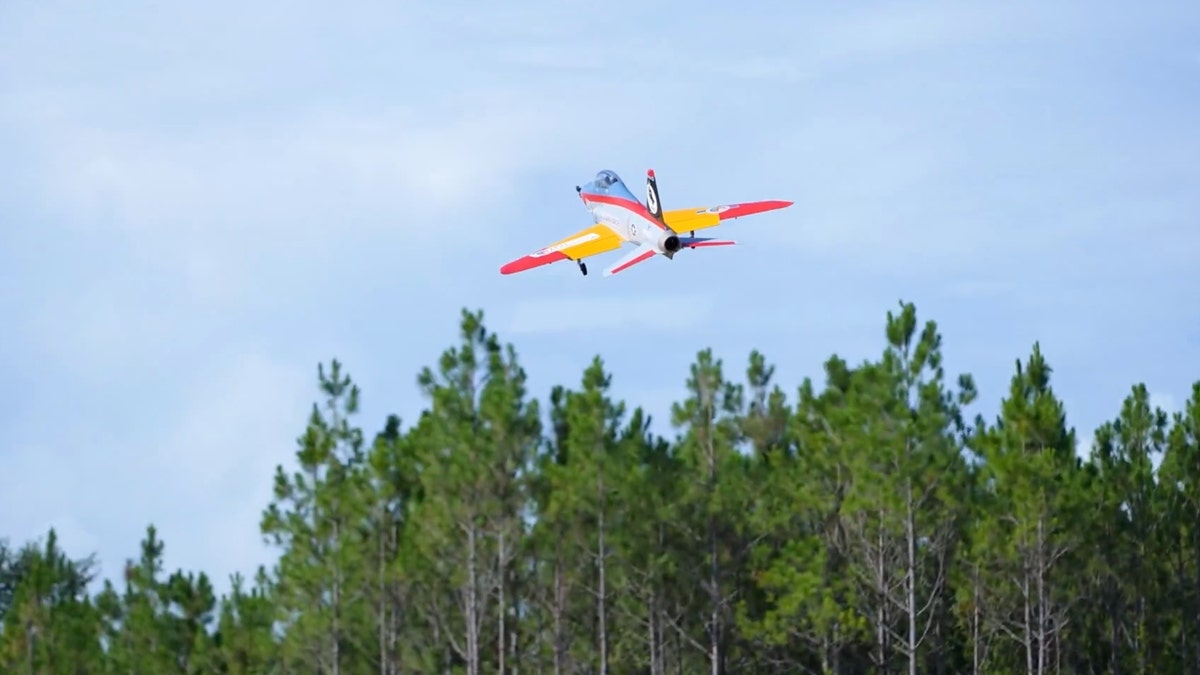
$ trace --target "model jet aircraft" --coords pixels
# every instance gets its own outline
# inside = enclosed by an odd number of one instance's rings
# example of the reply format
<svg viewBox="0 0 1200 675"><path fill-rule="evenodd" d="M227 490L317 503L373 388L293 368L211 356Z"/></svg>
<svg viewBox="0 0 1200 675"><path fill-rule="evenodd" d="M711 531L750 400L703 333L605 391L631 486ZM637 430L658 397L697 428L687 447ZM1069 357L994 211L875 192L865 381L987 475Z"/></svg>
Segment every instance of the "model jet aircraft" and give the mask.
<svg viewBox="0 0 1200 675"><path fill-rule="evenodd" d="M734 245L736 241L713 238L696 237L694 231L713 227L732 219L787 207L794 202L774 200L662 211L654 170L647 171L646 203L642 205L613 170L601 170L592 181L575 189L594 218L594 225L550 245L502 266L499 271L505 275L521 272L562 260L576 260L583 275L587 274L586 258L618 249L625 243L634 244L636 248L605 271L604 276L610 276L659 255L671 259L682 249ZM690 236L680 236L680 232L688 232Z"/></svg>

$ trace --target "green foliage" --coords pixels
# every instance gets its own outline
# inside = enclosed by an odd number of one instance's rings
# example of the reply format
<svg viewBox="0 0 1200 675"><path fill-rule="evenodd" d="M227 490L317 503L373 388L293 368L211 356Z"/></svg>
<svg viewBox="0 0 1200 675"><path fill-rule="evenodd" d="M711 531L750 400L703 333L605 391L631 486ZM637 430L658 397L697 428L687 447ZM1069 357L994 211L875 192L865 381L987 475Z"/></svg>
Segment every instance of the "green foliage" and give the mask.
<svg viewBox="0 0 1200 675"><path fill-rule="evenodd" d="M206 574L162 569L163 543L152 525L121 576L91 593L94 561L67 557L55 533L17 548L0 539L0 672L11 673L612 673L893 673L1200 672L1200 381L1181 411L1170 416L1152 406L1147 388L1135 384L1113 418L1096 429L1090 456L1076 456L1076 434L1052 385L1052 369L1038 344L1019 362L993 421L965 422L977 393L971 376L946 377L938 326L903 303L887 315L878 357L852 365L834 354L825 363L822 387L806 379L790 393L775 382L772 364L755 350L739 382L711 350L699 351L686 377L687 396L672 406L673 440L653 435L646 414L612 397L612 376L597 355L572 387L555 386L542 407L528 392L516 351L485 328L482 312L462 312L458 342L417 375L427 408L407 427L393 414L370 439L357 421L361 392L338 360L317 367L318 395L289 467L279 466L259 525L280 556L218 599Z"/></svg>
<svg viewBox="0 0 1200 675"><path fill-rule="evenodd" d="M91 559L70 560L59 547L56 533L51 529L43 546L29 544L17 553L0 556L0 572L7 587L3 620L3 631L0 635L0 671L16 673L61 672L87 672L89 664L102 660L99 640L100 624L97 609L85 591L93 576Z"/></svg>

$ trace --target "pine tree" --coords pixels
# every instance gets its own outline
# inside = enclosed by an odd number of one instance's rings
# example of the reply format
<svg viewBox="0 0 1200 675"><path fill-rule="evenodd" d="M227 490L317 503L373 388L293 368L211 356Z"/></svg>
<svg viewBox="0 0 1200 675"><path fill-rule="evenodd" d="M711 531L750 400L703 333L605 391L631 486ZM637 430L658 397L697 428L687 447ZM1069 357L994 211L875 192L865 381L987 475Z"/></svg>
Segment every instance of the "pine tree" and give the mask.
<svg viewBox="0 0 1200 675"><path fill-rule="evenodd" d="M268 541L282 549L273 591L277 617L284 629L281 659L292 668L304 663L316 665L323 671L338 675L366 646L354 628L363 621L361 600L367 580L360 572L367 546L364 534L368 498L362 431L350 421L359 408L359 389L334 359L327 373L323 364L318 369L318 383L326 398L321 408L314 403L305 434L298 439L297 459L301 469L288 476L281 465L275 472L274 499L262 516L261 529Z"/></svg>
<svg viewBox="0 0 1200 675"><path fill-rule="evenodd" d="M234 675L250 675L275 671L279 664L275 639L273 632L276 616L271 581L265 568L260 567L256 573L253 586L247 589L245 579L240 573L232 576L230 593L222 599L213 640L215 653L213 671Z"/></svg>
<svg viewBox="0 0 1200 675"><path fill-rule="evenodd" d="M751 352L743 384L729 380L711 349L699 352L687 378L688 394L672 407L673 441L653 434L646 414L612 397L611 375L598 355L573 387L549 390L549 423L544 430L514 349L483 328L482 312L463 312L458 343L416 378L428 404L407 429L391 414L369 445L355 420L360 392L338 361L317 368L320 391L290 467L276 467L274 494L260 525L280 557L249 579L234 574L229 592L218 599L204 571L163 570L164 545L152 524L121 575L89 595L95 560L68 557L58 536L16 547L0 539L0 671L18 673L416 673L619 672L897 673L1200 672L1200 381L1181 411L1170 416L1151 405L1148 387L1136 385L1095 434L1090 457L1075 457L1075 435L1039 344L1019 362L998 409L966 426L963 413L976 394L970 376L951 387L942 369L942 340L934 321L919 322L912 303L887 316L882 353L854 366L834 354L824 364L824 385L803 380L791 404L762 353Z"/></svg>
<svg viewBox="0 0 1200 675"><path fill-rule="evenodd" d="M365 591L372 607L377 646L374 672L391 675L407 672L415 653L427 649L428 645L421 646L419 622L410 609L414 584L413 562L409 554L411 531L410 513L420 496L418 489L418 468L412 437L401 433L401 420L394 414L388 418L382 431L376 437L367 460L370 467L371 494L373 498L369 507L369 532L370 560L364 562L366 576L371 580Z"/></svg>
<svg viewBox="0 0 1200 675"><path fill-rule="evenodd" d="M600 673L608 673L615 639L612 599L620 595L623 578L620 559L614 560L613 528L623 528L631 516L620 509L630 495L623 491L622 482L633 466L618 440L624 415L624 405L609 399L611 380L598 356L584 373L580 391L555 390L552 396L552 416L559 436L541 462L543 477L539 490L543 501L538 513L539 534L549 546L545 556L554 589L551 604L554 672L566 672L573 663L595 663ZM570 626L587 627L597 640L588 649L569 649ZM582 593L590 600L584 603L570 601Z"/></svg>
<svg viewBox="0 0 1200 675"><path fill-rule="evenodd" d="M807 378L799 389L798 402L787 433L796 447L789 452L786 445L771 454L759 491L767 501L754 526L764 537L756 548L753 577L757 592L762 594L763 609L756 617L744 609L741 622L743 631L769 648L775 647L779 673L806 669L816 672L851 672L863 666L849 654L850 646L867 638L865 616L859 611L850 574L846 523L843 510L854 458L841 435L831 430L841 427L846 414L845 399L851 376L843 361L833 356L826 363L826 389L818 396Z"/></svg>
<svg viewBox="0 0 1200 675"><path fill-rule="evenodd" d="M149 525L141 545L141 553L137 561L125 561L123 590L119 593L111 581L106 581L96 600L103 620L103 636L109 668L115 672L150 673L175 672L204 672L211 656L211 637L208 631L214 600L211 587L203 573L198 578L179 571L163 576L162 560L165 544L158 537L156 527Z"/></svg>
<svg viewBox="0 0 1200 675"><path fill-rule="evenodd" d="M519 659L518 608L525 606L525 598L517 597L527 489L526 475L541 434L537 402L526 400L525 377L512 346L502 347L497 337L485 330L482 313L463 312L460 345L442 354L437 373L426 367L417 380L432 406L418 422L419 454L424 468L421 474L423 497L414 518L420 530L416 536L425 571L436 571L436 582L425 587L425 609L436 622L441 643L449 646L454 660L462 660L469 675L478 675L483 669L504 671L507 664Z"/></svg>
<svg viewBox="0 0 1200 675"><path fill-rule="evenodd" d="M986 488L987 508L975 511L969 554L970 573L961 593L970 593L971 621L979 622L976 631L1001 634L1015 650L997 647L995 658L1001 666L1039 675L1057 667L1071 607L1072 590L1067 584L1072 563L1077 563L1082 543L1076 524L1087 515L1076 468L1074 431L1067 428L1064 409L1050 385L1051 370L1036 343L1026 364L1017 361L1008 396L1001 402L1001 414L994 426L980 429L972 443L984 460L981 478ZM976 653L975 668L980 669L986 660Z"/></svg>
<svg viewBox="0 0 1200 675"><path fill-rule="evenodd" d="M704 617L702 634L686 632L690 643L706 654L709 672L719 675L739 666L730 662L731 628L735 603L734 569L749 551L744 504L748 495L747 458L736 452L741 440L738 419L742 406L742 388L724 378L722 362L708 349L698 353L687 382L689 398L672 406L672 424L685 432L678 445L684 471L682 524L690 538L688 545L697 564L689 570L704 592L703 600L697 598L697 613Z"/></svg>
<svg viewBox="0 0 1200 675"><path fill-rule="evenodd" d="M86 591L94 576L94 558L71 560L59 546L57 533L51 528L43 545L29 544L14 555L6 553L0 558L0 571L11 586L4 604L3 630L0 634L0 671L8 673L86 673L102 658L97 611Z"/></svg>
<svg viewBox="0 0 1200 675"><path fill-rule="evenodd" d="M1173 414L1158 483L1164 506L1162 546L1166 549L1173 580L1166 590L1174 601L1169 606L1177 621L1174 632L1176 650L1173 658L1165 666L1181 672L1200 673L1200 382L1196 382L1182 411Z"/></svg>

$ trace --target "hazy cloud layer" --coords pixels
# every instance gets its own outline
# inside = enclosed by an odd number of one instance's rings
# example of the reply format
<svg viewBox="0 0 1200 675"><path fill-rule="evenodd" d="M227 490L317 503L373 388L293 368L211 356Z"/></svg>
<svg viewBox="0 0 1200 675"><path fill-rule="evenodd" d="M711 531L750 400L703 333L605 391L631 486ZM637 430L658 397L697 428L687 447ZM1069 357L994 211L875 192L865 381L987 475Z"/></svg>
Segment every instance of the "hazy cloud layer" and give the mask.
<svg viewBox="0 0 1200 675"><path fill-rule="evenodd" d="M789 2L752 2L706 9L662 1L572 5L547 0L499 4L454 3L205 3L188 7L150 3L9 2L0 7L0 350L0 534L21 541L56 526L73 552L96 551L110 572L131 555L148 521L160 526L169 564L225 576L270 559L256 532L275 464L289 461L315 389L315 363L339 356L365 389L364 425L372 432L390 411L411 420L420 408L414 374L454 341L460 308L484 308L490 326L517 344L539 397L555 383L575 384L591 356L602 354L620 393L652 409L661 427L697 350L711 345L739 377L750 349L765 351L789 390L836 350L852 360L874 356L883 344L883 315L903 297L944 329L949 370L975 372L990 417L1017 360L1039 339L1082 439L1118 409L1133 382L1144 380L1160 406L1179 408L1196 373L1185 370L1200 337L1196 164L1200 148L1195 3L857 4L806 9ZM795 200L787 211L736 221L726 233L744 246L686 253L609 279L564 264L503 278L497 267L588 224L573 188L603 167L618 170L639 192L645 168L657 170L665 208L769 198ZM615 252L590 265L599 272L620 255Z"/></svg>

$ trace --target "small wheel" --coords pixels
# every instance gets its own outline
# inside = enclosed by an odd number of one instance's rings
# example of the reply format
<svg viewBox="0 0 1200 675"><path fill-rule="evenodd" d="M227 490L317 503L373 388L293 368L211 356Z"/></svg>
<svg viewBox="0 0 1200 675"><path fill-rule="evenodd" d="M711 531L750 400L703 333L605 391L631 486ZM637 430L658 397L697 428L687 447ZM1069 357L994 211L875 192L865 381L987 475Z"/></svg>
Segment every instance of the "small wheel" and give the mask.
<svg viewBox="0 0 1200 675"><path fill-rule="evenodd" d="M581 262L579 266L583 275L586 276L588 273L586 264Z"/></svg>

